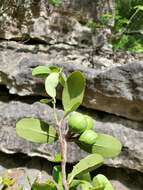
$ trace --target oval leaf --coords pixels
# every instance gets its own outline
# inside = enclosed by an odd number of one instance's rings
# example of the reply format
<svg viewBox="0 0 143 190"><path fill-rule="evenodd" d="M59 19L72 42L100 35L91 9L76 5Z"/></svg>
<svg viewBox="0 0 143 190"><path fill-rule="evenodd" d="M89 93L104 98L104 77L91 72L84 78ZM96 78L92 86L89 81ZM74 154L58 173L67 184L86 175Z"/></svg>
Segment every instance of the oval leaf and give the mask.
<svg viewBox="0 0 143 190"><path fill-rule="evenodd" d="M110 190L114 190L114 189L111 184L109 180L103 175L101 174L99 174L93 178L93 180L92 184L95 188L96 189Z"/></svg>
<svg viewBox="0 0 143 190"><path fill-rule="evenodd" d="M35 68L32 70L32 75L35 76L48 76L49 74L54 72L59 73L60 72L60 68L56 66L48 66L50 67L44 66L39 66Z"/></svg>
<svg viewBox="0 0 143 190"><path fill-rule="evenodd" d="M39 66L35 68L32 70L32 75L34 76L38 76L45 75L43 76L50 74L51 72L50 68L46 66Z"/></svg>
<svg viewBox="0 0 143 190"><path fill-rule="evenodd" d="M109 135L103 134L98 134L98 136L96 140L96 142L92 147L92 153L97 153L101 155L106 158L109 158L116 157L121 151L122 146L120 142L115 138Z"/></svg>
<svg viewBox="0 0 143 190"><path fill-rule="evenodd" d="M102 165L102 164L104 160L102 156L98 154L93 154L89 155L85 158L81 160L80 161L79 163L75 165L72 171L68 176L68 183L70 184L74 178L76 176L82 173L86 173L91 171L97 168Z"/></svg>
<svg viewBox="0 0 143 190"><path fill-rule="evenodd" d="M82 103L84 94L85 86L85 78L81 72L77 71L76 71L72 73L71 73L69 77L68 77L66 82L65 83L62 96L62 101L65 112L65 116L66 115L71 112L76 110L79 106Z"/></svg>
<svg viewBox="0 0 143 190"><path fill-rule="evenodd" d="M19 136L29 141L39 143L47 143L51 144L52 143L56 140L57 140L56 130L51 126L49 126L43 122L40 122L40 120L33 118L25 118L23 119L22 119L16 123L16 131Z"/></svg>
<svg viewBox="0 0 143 190"><path fill-rule="evenodd" d="M58 84L59 80L59 73L52 73L46 78L45 83L45 88L47 93L50 97L55 98L56 94L56 88Z"/></svg>

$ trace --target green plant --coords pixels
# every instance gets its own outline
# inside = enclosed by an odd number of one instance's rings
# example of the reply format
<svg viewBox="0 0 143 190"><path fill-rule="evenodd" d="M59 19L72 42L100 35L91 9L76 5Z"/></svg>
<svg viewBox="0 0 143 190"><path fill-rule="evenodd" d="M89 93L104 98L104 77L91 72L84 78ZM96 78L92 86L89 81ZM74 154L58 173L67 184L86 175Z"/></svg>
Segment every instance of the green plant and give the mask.
<svg viewBox="0 0 143 190"><path fill-rule="evenodd" d="M85 131L87 126L87 122L86 119L82 114L78 113L73 113L68 119L68 123L69 129L70 131L75 133L79 133L79 134Z"/></svg>
<svg viewBox="0 0 143 190"><path fill-rule="evenodd" d="M61 166L55 166L53 170L53 178L47 181L47 183L41 184L36 181L35 182L30 189L35 190L75 190L79 187L84 190L113 190L112 186L105 176L99 175L91 180L90 174L89 172L97 168L103 164L105 158L111 158L116 156L120 153L121 149L121 144L118 140L111 136L94 132L93 129L93 120L90 116L84 115L80 113L75 112L82 102L83 99L86 82L84 75L78 71L72 72L67 78L62 69L58 67L54 66L47 67L45 66L39 66L32 70L33 76L39 77L43 77L45 80L45 89L50 98L41 100L42 103L47 103L51 102L53 106L53 111L55 120L55 124L49 125L35 118L25 118L18 121L16 125L16 130L18 135L23 138L30 141L40 143L53 143L57 140L59 140L60 146L60 153L54 157L51 161L56 162L56 161L61 162ZM67 144L69 141L73 141L83 149L91 154L82 159L74 166L72 171L67 175L66 171L67 153ZM62 101L64 109L64 114L62 118L60 118L56 110L56 88L60 83L63 88L62 97Z"/></svg>
<svg viewBox="0 0 143 190"><path fill-rule="evenodd" d="M113 34L112 39L113 49L116 50L120 49L121 50L128 50L132 52L143 52L143 24L142 20L143 16L143 1L141 0L125 0L127 1L121 0L116 0L116 7L115 24L112 30Z"/></svg>
<svg viewBox="0 0 143 190"><path fill-rule="evenodd" d="M0 182L1 190L4 190L8 188L14 184L15 182L12 178L4 176L5 177L1 177L0 175Z"/></svg>
<svg viewBox="0 0 143 190"><path fill-rule="evenodd" d="M62 0L48 0L48 2L54 6L59 6L60 5Z"/></svg>

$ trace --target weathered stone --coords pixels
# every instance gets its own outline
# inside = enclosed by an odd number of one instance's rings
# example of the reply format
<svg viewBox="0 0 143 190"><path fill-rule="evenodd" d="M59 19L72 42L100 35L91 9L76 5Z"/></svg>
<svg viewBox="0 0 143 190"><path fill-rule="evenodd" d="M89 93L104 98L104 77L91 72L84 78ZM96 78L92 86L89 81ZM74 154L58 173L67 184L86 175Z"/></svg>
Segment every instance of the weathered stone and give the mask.
<svg viewBox="0 0 143 190"><path fill-rule="evenodd" d="M143 174L143 173L140 173L133 170L129 170L120 168L112 168L103 166L96 171L97 173L101 173L108 177L108 178L111 182L112 183L115 190L141 190L143 186L143 180L142 182Z"/></svg>
<svg viewBox="0 0 143 190"><path fill-rule="evenodd" d="M19 40L22 36L23 40L29 40L29 38L38 39L46 43L51 44L61 42L65 42L69 44L77 45L77 43L91 39L92 35L90 29L86 27L87 23L91 20L94 22L99 22L101 15L105 14L109 14L114 15L115 10L114 8L115 4L114 0L106 1L107 0L102 0L102 4L100 0L93 1L91 0L81 0L83 1L77 0L72 0L60 1L63 3L59 7L55 7L48 3L49 2L44 0L36 1L38 0L20 1L16 1L12 0L10 1L2 1L0 4L0 38L7 39L14 39ZM113 25L115 19L109 19L109 24ZM91 45L91 40L89 44Z"/></svg>
<svg viewBox="0 0 143 190"><path fill-rule="evenodd" d="M6 153L12 154L15 153L24 153L30 156L38 156L46 158L50 160L59 150L59 144L57 143L47 146L46 144L40 145L28 142L19 138L16 134L15 127L16 121L24 117L34 117L39 118L44 121L48 123L53 123L53 113L52 109L48 106L39 103L29 104L25 103L21 103L17 101L11 101L13 102L6 103L0 102L0 110L3 110L0 114L0 150ZM135 122L114 116L110 115L95 113L92 110L91 114L95 120L95 131L110 134L118 138L122 142L123 146L123 150L120 156L112 160L112 159L106 161L106 164L111 166L118 167L129 168L143 172L143 153L142 151L143 147L142 138L143 140L142 123ZM68 143L68 162L72 163L76 162L80 159L85 156L85 152L80 150L74 143ZM62 110L57 113L62 114Z"/></svg>
<svg viewBox="0 0 143 190"><path fill-rule="evenodd" d="M112 59L99 57L100 59L97 63L93 62L92 55L91 56L92 51L84 48L78 50L71 46L61 44L57 45L47 46L45 47L41 45L40 46L24 45L16 43L8 43L8 46L4 46L5 43L1 44L0 59L0 84L6 85L9 90L10 94L17 94L22 96L29 95L41 95L45 96L43 85L43 81L42 81L31 76L32 69L38 65L53 65L55 64L63 67L66 73L71 71L78 70L82 71L85 75L87 79L87 86L84 99L83 104L86 107L103 111L111 113L135 120L142 121L143 119L143 85L142 87L143 79L143 65L142 61L128 63L126 64L115 64ZM97 69L87 68L88 67L96 67L97 64ZM107 65L103 64L105 61L107 61ZM97 61L97 55L95 60Z"/></svg>
<svg viewBox="0 0 143 190"><path fill-rule="evenodd" d="M22 154L9 155L9 156L0 152L0 176L5 177L13 178L15 182L12 186L7 189L10 190L15 190L18 188L23 187L23 190L29 190L31 189L27 177L29 178L31 185L36 179L40 182L45 182L50 179L51 179L51 175L52 169L51 163L41 158L35 158L37 157L29 158ZM103 166L96 170L97 171L92 172L92 176L93 176L99 173L104 175L109 178L111 182L116 190L142 190L143 183L142 179L143 175L139 172L134 171L130 170L121 169L113 168ZM72 167L70 164L70 168Z"/></svg>
<svg viewBox="0 0 143 190"><path fill-rule="evenodd" d="M7 178L13 180L13 184L6 189L10 190L14 190L19 189L23 187L23 190L29 190L31 189L31 185L29 184L33 184L35 180L36 180L42 183L43 182L45 182L51 178L52 167L51 167L50 163L40 159L41 158L29 158L24 155L21 154L12 156L0 153L0 176L4 178L5 179ZM3 182L0 186L0 189L3 185Z"/></svg>

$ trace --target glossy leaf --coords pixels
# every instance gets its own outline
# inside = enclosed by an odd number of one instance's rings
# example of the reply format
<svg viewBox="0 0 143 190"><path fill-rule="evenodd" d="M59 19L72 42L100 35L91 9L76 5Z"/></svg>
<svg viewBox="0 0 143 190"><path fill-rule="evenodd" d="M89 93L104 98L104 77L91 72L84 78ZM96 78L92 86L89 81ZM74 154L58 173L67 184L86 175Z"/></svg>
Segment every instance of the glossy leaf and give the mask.
<svg viewBox="0 0 143 190"><path fill-rule="evenodd" d="M43 122L40 122L40 120L33 118L24 118L17 122L16 127L16 131L19 136L29 141L39 143L47 143L51 144L52 143L56 140L57 140L56 130L51 126L48 125Z"/></svg>
<svg viewBox="0 0 143 190"><path fill-rule="evenodd" d="M62 97L62 101L65 112L65 116L66 115L71 112L76 110L82 102L85 88L85 78L81 72L77 71L76 71L72 73L71 73L69 77L68 77L66 82L64 86Z"/></svg>
<svg viewBox="0 0 143 190"><path fill-rule="evenodd" d="M32 75L35 76L47 76L51 73L56 72L56 73L60 72L60 68L55 66L48 66L50 67L44 66L39 66L35 68L32 70Z"/></svg>
<svg viewBox="0 0 143 190"><path fill-rule="evenodd" d="M115 138L111 136L104 134L98 134L98 136L96 140L96 142L92 147L92 153L96 153L101 155L106 158L109 158L116 157L121 151L122 146L120 142Z"/></svg>
<svg viewBox="0 0 143 190"><path fill-rule="evenodd" d="M58 185L60 190L65 190L63 189L62 180L61 167L62 166L54 166L53 171L53 177L55 181Z"/></svg>
<svg viewBox="0 0 143 190"><path fill-rule="evenodd" d="M114 190L114 189L110 182L104 175L100 174L99 174L93 178L93 180L92 184L95 188L95 189L110 190Z"/></svg>
<svg viewBox="0 0 143 190"><path fill-rule="evenodd" d="M59 73L52 73L46 78L45 83L45 88L47 93L50 97L55 98L56 94L56 88L58 84L59 80Z"/></svg>
<svg viewBox="0 0 143 190"><path fill-rule="evenodd" d="M70 184L74 178L76 176L82 173L86 173L91 171L97 168L101 165L102 165L102 164L104 160L102 156L98 154L93 154L89 155L85 158L80 160L80 162L74 166L72 171L68 176L68 183Z"/></svg>

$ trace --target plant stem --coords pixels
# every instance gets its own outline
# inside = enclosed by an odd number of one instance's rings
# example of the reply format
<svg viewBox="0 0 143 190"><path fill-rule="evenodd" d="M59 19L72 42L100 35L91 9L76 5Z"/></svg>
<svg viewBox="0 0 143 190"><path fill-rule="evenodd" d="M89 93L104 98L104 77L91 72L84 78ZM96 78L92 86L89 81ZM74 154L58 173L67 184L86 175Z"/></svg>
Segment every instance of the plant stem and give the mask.
<svg viewBox="0 0 143 190"><path fill-rule="evenodd" d="M58 119L56 111L56 99L54 97L53 102L53 108L55 120L57 125L58 125L59 121L58 123Z"/></svg>
<svg viewBox="0 0 143 190"><path fill-rule="evenodd" d="M58 121L56 110L56 101L54 98L53 102L53 106L55 121L56 119L57 128L59 136L60 147L61 153L61 162L62 178L62 182L64 189L65 190L69 190L66 177L66 170L67 154L67 144L65 134L63 134L64 124L63 125L64 119L64 118L60 120L62 121Z"/></svg>
<svg viewBox="0 0 143 190"><path fill-rule="evenodd" d="M65 136L65 133L63 136L62 132L62 128L63 120L59 123L59 137L61 152L62 161L61 162L62 176L62 182L64 189L64 190L68 190L69 189L68 186L66 178L66 168L67 154L67 144Z"/></svg>

